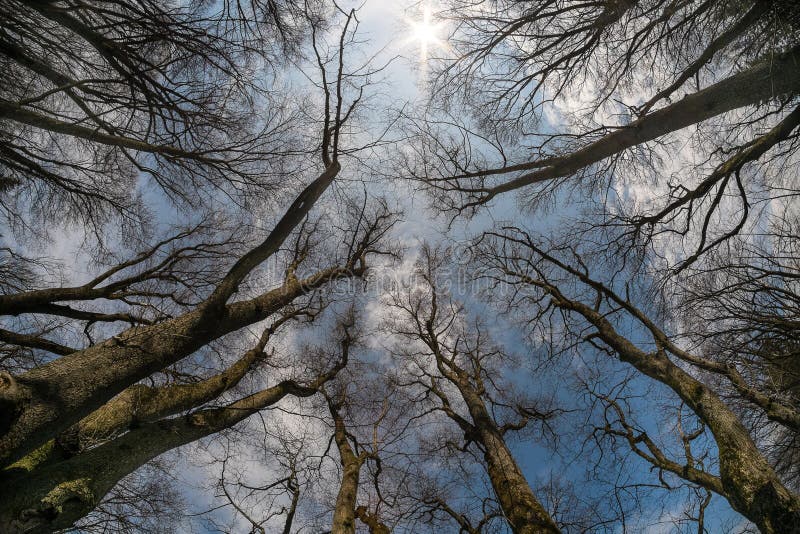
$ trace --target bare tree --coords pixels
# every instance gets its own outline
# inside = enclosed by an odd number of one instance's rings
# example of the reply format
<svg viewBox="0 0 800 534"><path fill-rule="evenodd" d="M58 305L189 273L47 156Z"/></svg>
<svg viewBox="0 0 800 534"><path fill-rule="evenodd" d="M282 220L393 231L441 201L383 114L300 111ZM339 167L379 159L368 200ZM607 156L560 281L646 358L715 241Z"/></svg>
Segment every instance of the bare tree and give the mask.
<svg viewBox="0 0 800 534"><path fill-rule="evenodd" d="M477 2L456 0L445 2L439 17L451 23L452 59L445 57L432 82L432 102L443 103L446 113L410 116L411 128L419 133L414 157L405 157L410 173L434 193L437 207L457 213L471 212L506 192L519 190L526 204L534 206L564 201L568 192L578 189L599 202L603 221L624 235L611 237L626 247L651 245L664 235L678 240L689 249L671 265L679 270L771 215L758 207L769 199L795 197L798 190L783 171L796 164L798 71L797 19L782 2L560 2L540 2L532 5L501 1ZM639 193L631 202L629 193L634 186Z"/></svg>
<svg viewBox="0 0 800 534"><path fill-rule="evenodd" d="M3 141L0 157L5 193L0 207L11 224L30 234L46 235L49 221L70 221L97 232L110 216L138 225L147 219L136 191L138 176L147 176L174 201L196 208L211 196L223 193L243 205L250 194L274 191L274 180L298 168L292 156L303 152L292 129L293 112L272 85L274 68L297 56L310 24L323 25L322 2L237 2L214 5L196 1L177 5L145 0L121 4L107 1L22 2L9 0L0 3L0 62L14 83L5 84L0 95L0 130Z"/></svg>
<svg viewBox="0 0 800 534"><path fill-rule="evenodd" d="M397 143L398 166L381 152L396 122L383 129L370 88L382 74L357 36L359 12L328 1L0 0L0 65L9 81L0 88L0 217L7 223L0 242L0 532L164 532L183 527L188 508L169 479L166 457L205 462L210 505L191 515L222 531L328 531L336 534L449 531L469 534L636 530L655 511L661 526L703 534L722 522L711 509L723 500L764 533L795 533L800 523L800 406L797 170L800 123L800 25L792 2L741 0L630 0L576 1L443 0L438 16L449 33L445 56L431 59L427 102L403 108L407 136ZM371 177L400 174L433 194L436 212L469 216L515 190L536 218L550 202L581 204L544 238L515 226L493 227L469 246L473 256L453 273L448 246L422 245L411 275L388 289L371 276L400 255L391 237L398 217ZM83 241L74 267L46 257L53 238L76 229ZM493 303L507 313L496 325L483 316ZM468 297L449 290L466 276L471 285ZM550 475L527 477L525 459ZM581 358L593 360L591 370L572 368ZM519 329L507 340L497 327Z"/></svg>
<svg viewBox="0 0 800 534"><path fill-rule="evenodd" d="M798 489L797 454L797 426L778 416L771 406L776 405L791 411L797 411L798 371L796 361L800 292L797 282L798 275L796 217L790 216L779 219L757 240L737 240L724 250L716 253L702 266L687 270L685 275L671 285L677 298L670 311L681 318L677 327L685 340L707 359L732 368L737 372L714 373L709 376L737 405L741 414L756 435L770 436L761 440L777 470L792 488Z"/></svg>
<svg viewBox="0 0 800 534"><path fill-rule="evenodd" d="M536 228L543 238L533 238L517 227L495 228L478 241L477 262L498 303L557 352L591 351L612 356L675 393L699 424L675 430L684 458L678 460L634 419L629 405L590 382L584 385L602 411L597 443L620 442L662 474L670 472L693 497L685 519L705 528L709 492L719 494L764 532L794 532L799 507L792 464L796 448L796 404L793 367L796 309L796 181L799 84L793 73L786 78L773 67L797 69L797 18L786 3L772 2L476 2L456 0L444 3L438 17L449 25L451 55L441 58L430 81L431 105L408 120L419 141L401 155L411 175L433 193L436 208L468 215L504 193L515 191L538 218L548 207L576 200L575 216L562 217L558 229Z"/></svg>
<svg viewBox="0 0 800 534"><path fill-rule="evenodd" d="M389 505L381 490L384 464L381 458L393 443L404 438L406 416L402 409L405 405L392 398L393 390L383 374L384 369L370 362L362 355L335 380L324 386L323 391L331 421L332 433L328 447L335 446L338 456L340 478L338 483L330 530L331 534L355 534L358 521L366 527L371 534L387 534L391 531L381 512ZM358 319L352 307L347 313L341 345L342 352L355 351L364 352L364 340L366 333L356 324ZM362 483L370 474L372 479L372 485Z"/></svg>
<svg viewBox="0 0 800 534"><path fill-rule="evenodd" d="M215 462L220 463L220 477L216 484L220 498L251 526L252 533L278 529L287 534L296 529L295 520L300 508L301 493L309 492L312 479L316 481L324 478L320 464L313 456L315 438L313 431L307 425L299 431L286 428L286 420L273 422L274 429L267 429L268 422L264 424L265 436L254 436L255 449L259 451L263 461L273 465L276 459L279 466L276 481L255 485L237 467L227 467L229 463L234 463L238 455L247 450L247 439L241 433L228 436L220 458L215 458ZM319 347L306 346L303 350L312 356L311 361L338 361L340 369L337 375L351 365L351 352L354 341L354 315L352 309L338 319L326 343ZM305 414L293 414L289 421L299 416L302 423ZM341 488L349 486L345 477ZM324 395L328 395L321 385L319 391ZM318 407L311 405L311 412L315 413ZM339 426L343 425L342 419L338 416ZM264 438L276 438L268 441Z"/></svg>
<svg viewBox="0 0 800 534"><path fill-rule="evenodd" d="M614 413L616 432L627 440L634 451L661 471L669 472L726 498L733 508L752 521L764 532L793 532L797 523L800 498L779 477L735 408L725 402L725 390L720 391L703 375L720 376L738 394L749 401L769 419L790 429L796 428L797 412L789 403L767 398L757 385L750 385L735 365L709 358L685 347L636 304L634 289L628 285L621 294L612 283L604 283L592 273L584 260L570 247L547 251L526 233L516 228L509 228L504 232L490 234L479 248L479 260L485 268L484 274L500 286L513 287L512 302L537 320L552 324L562 319L569 332L565 344L580 343L602 350L630 366L643 375L669 387L701 423L699 434L688 430L684 435L686 463L675 461L662 451L652 439L626 422L624 411L610 398L603 399ZM691 452L692 442L707 428L717 449L719 475L705 471ZM630 329L625 320L641 329L642 337L627 337L623 332Z"/></svg>
<svg viewBox="0 0 800 534"><path fill-rule="evenodd" d="M509 384L497 385L498 376L493 371L505 357L501 349L491 345L480 323L468 323L462 306L437 287L437 279L447 255L425 247L416 272L420 279L422 288L406 288L391 298L390 305L398 310L400 317L389 329L413 346L397 355L403 360L415 362L409 378L399 377L399 386L421 389L420 400L429 399L433 402L433 410L442 413L457 424L463 435L463 444L457 447L463 449L473 445L482 453L489 478L504 515L512 530L520 533L559 532L558 527L536 497L506 444L505 437L509 432L525 428L533 420L547 421L555 412L541 410L523 398L514 399Z"/></svg>

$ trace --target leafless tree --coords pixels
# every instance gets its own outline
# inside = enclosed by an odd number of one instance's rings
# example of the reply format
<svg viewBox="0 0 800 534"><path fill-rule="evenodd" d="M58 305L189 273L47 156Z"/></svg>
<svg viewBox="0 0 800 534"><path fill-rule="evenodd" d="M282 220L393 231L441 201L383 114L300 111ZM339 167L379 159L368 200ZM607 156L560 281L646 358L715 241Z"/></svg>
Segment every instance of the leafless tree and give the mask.
<svg viewBox="0 0 800 534"><path fill-rule="evenodd" d="M296 517L303 512L300 502L302 493L311 493L312 482L318 482L325 477L319 458L314 457L313 452L319 444L313 430L304 419L304 413L291 415L287 422L298 421L297 428L286 428L287 420L272 422L264 421L263 429L253 435L252 448L259 452L258 459L271 467L278 463L274 482L258 483L251 482L254 476L245 474L246 465L239 467L230 464L235 464L238 456L248 449L248 439L240 433L228 435L219 458L214 458L214 462L220 465L220 476L216 484L217 493L224 505L234 509L236 515L244 519L254 533L281 530L287 534L297 529ZM311 356L311 361L340 361L340 373L352 365L351 354L355 333L354 315L352 309L337 320L337 324L328 336L329 340L320 347L306 346L303 350ZM313 413L320 407L312 405L309 410ZM320 386L320 392L325 395L325 389ZM339 416L338 420L341 426L343 422Z"/></svg>
<svg viewBox="0 0 800 534"><path fill-rule="evenodd" d="M4 84L0 98L0 164L4 193L0 207L10 225L27 234L47 235L48 223L72 221L89 231L99 231L110 216L138 226L148 218L136 188L140 175L149 178L174 201L196 208L211 195L226 195L241 205L248 202L247 196L275 190L275 180L299 168L293 155L310 156L292 131L292 109L274 86L275 68L297 54L311 27L325 25L323 2L296 3L279 1L228 2L212 5L204 2L166 3L146 0L126 3L103 1L7 1L0 3L0 62L12 83Z"/></svg>
<svg viewBox="0 0 800 534"><path fill-rule="evenodd" d="M437 207L459 213L472 211L509 191L520 191L526 204L539 207L568 201L571 190L600 203L601 219L621 233L612 237L624 248L647 246L669 235L688 249L670 265L680 270L770 215L762 208L769 199L797 197L797 185L788 179L797 160L798 93L798 21L790 5L783 2L673 2L669 1L549 2L522 4L517 2L456 0L444 3L439 18L451 24L450 53L442 62L432 82L432 104L447 111L413 115L408 121L419 140L403 156L410 173L434 193ZM631 200L631 189L641 192Z"/></svg>
<svg viewBox="0 0 800 534"><path fill-rule="evenodd" d="M634 452L661 471L668 472L726 498L733 508L752 521L764 532L793 532L797 523L800 497L783 481L758 446L754 435L736 409L725 398L731 390L771 421L792 431L796 429L798 412L791 403L770 395L757 383L752 383L737 364L720 360L689 348L636 303L641 290L630 283L603 282L572 247L546 248L525 232L516 228L508 228L502 232L488 234L479 247L479 259L485 276L496 284L511 289L511 303L529 316L526 321L566 337L555 346L563 346L577 343L603 351L651 379L668 387L698 420L697 430L689 428L681 432L686 462L676 461L663 451L647 434L626 421L625 412L615 400L607 396L601 398L613 415L602 431L625 438ZM718 474L705 470L701 457L693 454L692 443L707 430L717 450ZM724 382L724 388L715 387L714 377Z"/></svg>
<svg viewBox="0 0 800 534"><path fill-rule="evenodd" d="M778 219L759 240L737 240L723 251L716 252L704 266L690 269L673 286L677 298L671 311L681 318L677 327L687 341L708 359L733 368L740 374L714 374L709 377L730 393L731 402L738 400L739 410L767 449L777 470L794 489L798 488L797 454L798 436L796 427L775 417L767 407L773 403L796 411L798 406L797 387L799 375L797 365L799 303L797 218L791 217Z"/></svg>
<svg viewBox="0 0 800 534"><path fill-rule="evenodd" d="M728 505L765 534L796 533L800 524L800 288L796 173L800 124L800 19L794 2L739 0L553 1L443 0L436 15L448 33L442 56L430 58L426 102L404 106L405 126L392 162L383 150L397 122L381 123L371 88L383 73L357 35L359 14L333 1L0 0L0 65L8 80L0 88L0 241L0 532L168 532L197 519L222 532L322 531L336 534L451 531L467 534L597 532L638 529L655 510L660 526L703 534L729 519L715 517L714 505ZM541 216L547 206L576 204L555 229L494 225L468 247L456 274L447 244L421 245L411 273L387 288L372 273L402 257L392 233L399 218L371 175L411 177L399 186L431 191L436 212L471 216L514 190L523 200L520 218ZM203 464L209 506L183 501L167 466L171 458ZM47 254L59 234L77 230L81 242L75 268ZM498 326L529 336L507 344ZM493 305L505 313L495 324L487 316ZM550 473L529 475L526 460Z"/></svg>
<svg viewBox="0 0 800 534"><path fill-rule="evenodd" d="M513 531L522 533L559 532L559 528L534 494L506 443L506 436L511 432L523 429L533 421L546 422L558 412L541 409L524 397L515 398L510 383L501 383L496 370L506 357L500 348L492 345L479 322L470 323L461 305L438 287L437 278L448 254L424 247L416 273L419 277L421 287L404 288L391 298L390 306L396 309L400 317L389 329L403 338L408 348L398 353L401 360L413 363L408 379L400 375L398 386L419 389L418 402L431 406L430 410L442 413L455 423L463 434L463 440L453 440L454 447L463 450L473 446L481 453L493 489L505 517Z"/></svg>

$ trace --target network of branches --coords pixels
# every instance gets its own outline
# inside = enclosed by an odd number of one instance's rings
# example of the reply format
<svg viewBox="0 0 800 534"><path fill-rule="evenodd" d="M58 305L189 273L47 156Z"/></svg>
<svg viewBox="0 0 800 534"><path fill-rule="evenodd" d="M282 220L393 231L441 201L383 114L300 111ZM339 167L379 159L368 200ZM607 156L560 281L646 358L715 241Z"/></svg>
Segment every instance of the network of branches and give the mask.
<svg viewBox="0 0 800 534"><path fill-rule="evenodd" d="M435 532L540 534L597 532L800 533L800 4L777 0L448 0L402 3L289 0L0 0L0 357L0 532L207 532L374 534ZM400 36L382 36L390 18Z"/></svg>

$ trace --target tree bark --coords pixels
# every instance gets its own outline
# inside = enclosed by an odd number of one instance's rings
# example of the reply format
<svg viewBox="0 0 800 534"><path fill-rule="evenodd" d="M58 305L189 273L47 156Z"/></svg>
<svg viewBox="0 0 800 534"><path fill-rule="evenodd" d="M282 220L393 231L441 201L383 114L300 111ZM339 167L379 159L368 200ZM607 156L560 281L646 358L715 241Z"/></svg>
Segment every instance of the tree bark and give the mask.
<svg viewBox="0 0 800 534"><path fill-rule="evenodd" d="M342 478L336 501L332 525L331 534L355 534L356 504L361 467L366 459L365 453L356 456L348 440L346 429L343 419L334 405L329 402L330 410L334 420L334 438L340 457L340 463L342 467Z"/></svg>
<svg viewBox="0 0 800 534"><path fill-rule="evenodd" d="M46 463L61 460L83 451L88 447L113 438L118 434L138 424L152 422L199 406L216 398L224 392L238 384L252 366L266 355L257 348L246 352L244 356L222 372L199 382L191 384L151 387L141 384L135 384L72 427L68 429L58 438L51 440L7 468L31 471ZM65 446L61 438L65 434L70 445Z"/></svg>
<svg viewBox="0 0 800 534"><path fill-rule="evenodd" d="M536 498L523 474L506 444L501 432L489 414L483 401L474 388L465 378L461 377L456 384L468 408L479 439L484 447L484 456L490 481L506 518L514 534L558 534L560 531L548 513Z"/></svg>
<svg viewBox="0 0 800 534"><path fill-rule="evenodd" d="M186 416L144 424L110 442L59 463L44 466L29 473L23 470L3 471L0 487L0 532L11 534L49 532L71 526L74 522L91 511L118 481L148 461L165 452L230 427L263 408L274 404L287 395L308 396L314 394L321 383L329 379L336 372L329 372L316 380L311 386L305 387L291 381L286 381L221 408L203 410Z"/></svg>
<svg viewBox="0 0 800 534"><path fill-rule="evenodd" d="M182 359L212 340L270 316L303 294L332 280L354 275L350 268L329 268L301 281L289 280L282 286L252 299L223 306L221 313L201 322L205 310L196 310L179 317L152 326L134 327L102 343L68 355L16 377L8 377L0 383L0 400L15 408L15 415L5 429L0 427L0 464L7 465L21 458L94 411L124 389L155 372Z"/></svg>
<svg viewBox="0 0 800 534"><path fill-rule="evenodd" d="M675 364L662 350L652 353L645 353L616 331L609 321L598 312L585 304L567 299L550 285L555 302L560 308L576 311L594 325L600 336L618 355L621 360L630 364L644 374L670 387L708 427L712 433L718 448L720 477L726 496L734 509L755 523L764 534L797 534L800 523L800 497L792 492L783 485L769 463L756 446L747 430L739 419L716 393Z"/></svg>
<svg viewBox="0 0 800 534"><path fill-rule="evenodd" d="M355 534L355 509L361 464L356 456L354 460L342 461L343 473L340 487L337 496L331 532L333 534Z"/></svg>

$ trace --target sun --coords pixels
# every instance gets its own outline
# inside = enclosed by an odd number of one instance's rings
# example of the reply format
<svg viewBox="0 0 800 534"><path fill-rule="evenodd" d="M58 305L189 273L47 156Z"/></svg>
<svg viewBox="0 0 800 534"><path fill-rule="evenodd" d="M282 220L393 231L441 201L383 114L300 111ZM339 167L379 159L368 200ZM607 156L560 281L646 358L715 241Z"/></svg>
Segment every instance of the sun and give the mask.
<svg viewBox="0 0 800 534"><path fill-rule="evenodd" d="M421 20L406 19L410 30L410 35L407 42L414 42L418 44L420 48L420 61L425 62L428 57L428 49L433 46L441 48L446 48L444 43L439 36L442 27L441 23L436 24L432 23L431 10L427 5L422 11L422 16Z"/></svg>
<svg viewBox="0 0 800 534"><path fill-rule="evenodd" d="M429 7L423 9L423 18L419 21L411 21L410 23L412 31L412 35L411 39L425 45L438 42L439 40L437 34L439 29L439 25L431 24L431 11Z"/></svg>

